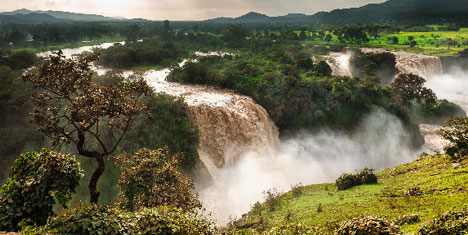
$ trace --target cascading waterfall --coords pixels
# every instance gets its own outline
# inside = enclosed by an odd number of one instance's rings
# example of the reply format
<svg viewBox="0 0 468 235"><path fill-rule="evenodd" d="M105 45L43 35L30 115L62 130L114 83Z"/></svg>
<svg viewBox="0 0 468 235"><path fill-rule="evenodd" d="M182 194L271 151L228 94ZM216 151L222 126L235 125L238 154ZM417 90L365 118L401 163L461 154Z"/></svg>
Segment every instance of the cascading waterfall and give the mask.
<svg viewBox="0 0 468 235"><path fill-rule="evenodd" d="M427 79L431 78L433 76L438 75L443 73L443 68L442 63L439 57L433 56L429 56L411 53L401 51L395 52L391 51L390 52L395 55L396 63L396 67L401 75L402 73L409 74L414 74ZM364 53L381 53L388 52L390 51L381 48L363 48L360 50Z"/></svg>
<svg viewBox="0 0 468 235"><path fill-rule="evenodd" d="M200 135L200 143L198 148L200 157L210 172L215 178L218 174L218 169L231 166L242 156L246 153L251 151L267 153L271 147L279 145L279 134L276 126L270 119L268 114L264 108L257 104L252 98L240 95L230 91L211 88L206 86L194 85L185 85L177 83L166 82L165 78L169 74L170 70L162 70L158 71L149 71L143 75L156 92L166 93L178 97L183 97L188 105L188 116L193 123L198 126Z"/></svg>
<svg viewBox="0 0 468 235"><path fill-rule="evenodd" d="M459 70L452 71L452 73L444 74L442 63L439 57L422 55L400 51L398 52L393 52L380 48L361 48L362 53L380 53L389 52L395 55L396 63L396 67L400 73L411 73L422 77L427 80L426 86L432 89L439 98L448 100L461 106L464 111L468 112L468 86L468 80L466 77L466 72ZM438 129L443 128L439 125L425 124L420 124L419 128L426 141L425 145L422 147L422 151L441 150L448 142L444 140L436 133ZM345 53L330 53L328 63L331 65L334 75L341 76L352 76L349 67L350 60L349 52Z"/></svg>

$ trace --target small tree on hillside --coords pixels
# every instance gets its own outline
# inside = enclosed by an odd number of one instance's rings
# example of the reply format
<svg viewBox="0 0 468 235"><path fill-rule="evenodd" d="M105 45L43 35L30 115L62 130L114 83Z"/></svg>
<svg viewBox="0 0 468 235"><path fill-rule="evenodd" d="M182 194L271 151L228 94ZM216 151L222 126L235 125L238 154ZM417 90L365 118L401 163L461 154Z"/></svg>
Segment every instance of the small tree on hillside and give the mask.
<svg viewBox="0 0 468 235"><path fill-rule="evenodd" d="M191 193L194 187L193 182L181 174L178 170L179 163L182 159L182 155L170 155L167 147L156 150L142 149L130 156L124 155L117 157L117 162L121 164L122 173L118 183L121 192L119 197L123 207L130 210L135 211L143 207L174 206L178 207L186 211L202 207L197 195Z"/></svg>
<svg viewBox="0 0 468 235"><path fill-rule="evenodd" d="M392 98L395 103L402 105L409 108L411 106L411 102L415 100L420 103L424 100L428 104L433 104L436 102L437 98L435 94L431 89L424 87L425 79L416 75L412 74L401 74L392 82L391 86L390 86L393 94Z"/></svg>
<svg viewBox="0 0 468 235"><path fill-rule="evenodd" d="M446 146L444 149L446 153L455 159L460 159L464 158L468 156L468 118L464 118L458 117L460 118L451 118L444 126L445 128L438 130L438 134L444 139L450 141L450 145Z"/></svg>
<svg viewBox="0 0 468 235"><path fill-rule="evenodd" d="M88 186L90 194L90 202L98 203L100 193L96 188L98 180L105 170L104 158L109 156L114 152L136 116L147 111L148 107L141 102L141 97L148 94L151 90L143 79L125 79L109 84L94 81L90 66L98 56L94 55L79 59L65 59L61 51L50 57L51 62L44 65L37 71L29 71L23 76L24 80L31 82L36 91L31 97L35 107L31 113L32 121L37 126L38 130L50 138L53 145L58 146L64 143L76 146L79 154L86 157L95 159L98 166L92 175Z"/></svg>

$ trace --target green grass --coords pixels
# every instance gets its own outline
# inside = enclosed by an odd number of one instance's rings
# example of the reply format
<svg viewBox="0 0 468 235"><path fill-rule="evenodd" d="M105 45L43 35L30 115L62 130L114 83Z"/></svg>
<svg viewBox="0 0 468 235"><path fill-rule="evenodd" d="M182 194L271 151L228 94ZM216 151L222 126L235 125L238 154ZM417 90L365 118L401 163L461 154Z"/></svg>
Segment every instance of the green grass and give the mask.
<svg viewBox="0 0 468 235"><path fill-rule="evenodd" d="M343 191L337 191L335 184L324 184L304 186L300 193L291 191L279 196L276 203L265 203L255 207L234 224L238 228L256 228L261 230L296 222L312 227L318 227L328 233L332 232L341 221L364 215L376 215L390 220L411 213L419 213L422 223L411 225L405 225L401 227L404 232L411 234L416 233L418 227L425 221L450 210L466 208L468 200L468 160L462 161L459 169L453 169L453 163L446 157L425 156L415 162L403 165L378 173L379 183L372 185L362 185ZM408 196L407 191L414 187L419 187L424 193L419 196ZM321 205L321 213L316 209Z"/></svg>
<svg viewBox="0 0 468 235"><path fill-rule="evenodd" d="M59 50L59 49L76 48L86 46L91 46L98 45L103 43L114 42L124 41L125 37L119 35L115 35L113 36L104 36L100 38L91 40L83 40L79 42L73 43L69 42L61 44L54 44L47 46L26 47L20 48L14 48L12 52L26 51L34 53L38 53L46 51Z"/></svg>
<svg viewBox="0 0 468 235"><path fill-rule="evenodd" d="M468 49L468 45L463 45L463 43L468 41L468 28L462 28L458 31L445 31L423 32L401 32L394 34L382 34L377 38L373 38L369 36L370 40L368 43L364 43L358 46L367 47L378 47L396 51L404 51L426 55L439 56L454 56L459 54L462 50ZM318 38L313 41L303 41L304 44L323 45L337 45L341 44L338 39L337 36L328 31L324 31L325 35L328 34L332 35L331 41L327 42ZM459 43L460 46L448 46L444 40L451 39ZM412 36L417 43L416 47L410 47L408 38ZM393 44L390 39L395 36L398 37L398 44ZM294 31L299 35L300 31ZM311 34L309 31L309 37ZM350 45L352 44L348 43L346 44Z"/></svg>

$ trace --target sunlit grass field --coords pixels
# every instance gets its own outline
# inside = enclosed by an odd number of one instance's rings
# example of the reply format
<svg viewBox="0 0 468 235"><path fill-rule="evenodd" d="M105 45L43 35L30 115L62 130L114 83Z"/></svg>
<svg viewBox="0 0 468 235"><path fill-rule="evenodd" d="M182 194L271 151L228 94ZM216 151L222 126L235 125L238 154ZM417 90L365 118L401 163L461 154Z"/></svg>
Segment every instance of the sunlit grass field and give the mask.
<svg viewBox="0 0 468 235"><path fill-rule="evenodd" d="M462 51L468 48L468 28L462 28L458 31L444 31L422 32L401 32L394 34L381 34L378 38L374 38L369 35L370 41L366 43L362 43L361 45L353 45L349 44L350 46L373 47L381 47L390 50L411 52L421 54L437 56L453 56L457 55ZM337 36L328 31L324 31L325 35L328 34L332 35L331 41L327 42L318 38L312 41L309 40L302 43L307 44L336 45L342 44L338 40ZM458 43L458 45L453 45L449 46L447 43L448 38ZM417 44L413 47L410 46L410 36ZM392 40L393 36L398 38L398 44L394 44ZM300 31L295 31L299 35Z"/></svg>

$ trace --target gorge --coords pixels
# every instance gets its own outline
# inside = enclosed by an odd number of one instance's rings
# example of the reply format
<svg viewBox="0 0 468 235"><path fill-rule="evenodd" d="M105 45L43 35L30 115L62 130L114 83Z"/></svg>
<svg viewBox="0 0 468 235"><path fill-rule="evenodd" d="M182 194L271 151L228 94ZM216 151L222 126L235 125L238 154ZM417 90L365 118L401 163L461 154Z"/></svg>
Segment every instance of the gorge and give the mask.
<svg viewBox="0 0 468 235"><path fill-rule="evenodd" d="M415 152L407 145L410 137L398 118L380 109L376 109L365 117L358 128L361 132L350 134L325 129L316 133L301 132L280 141L278 129L269 117L268 112L251 98L231 91L196 85L186 85L165 81L171 69L145 71L139 74L144 77L155 92L164 93L178 97L183 97L188 106L188 115L191 121L199 127L200 141L198 148L200 158L210 173L213 179L210 186L199 190L201 200L204 206L220 224L227 224L230 218L238 217L247 212L256 201L263 201L266 191L274 189L281 191L289 190L293 185L318 183L334 181L340 174L368 167L380 170L414 160L419 150ZM459 88L456 98L449 96L452 86L439 86L445 79L440 62L437 57L429 57L397 52L397 67L400 72L414 72L428 79L428 84L442 99L447 93L447 99L462 105L468 95L462 89L467 82L461 78L453 80L453 85ZM330 56L335 58L336 63L331 66L335 74L342 76L350 75L349 63L350 53L335 53ZM421 124L420 128L427 141L423 151L438 148L443 144L434 133L438 126ZM91 51L91 47L73 49L64 53L67 57L86 51ZM93 69L99 74L105 73L108 69L97 67ZM198 56L213 55L222 55L222 53L198 53ZM122 71L127 76L136 73L132 71ZM106 48L112 44L102 44L100 48ZM184 60L181 66L188 60Z"/></svg>

